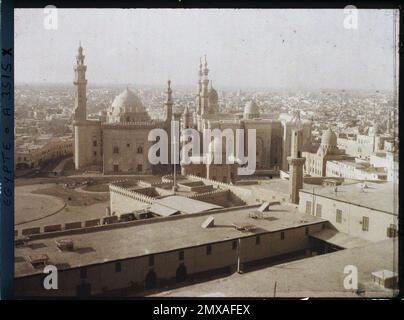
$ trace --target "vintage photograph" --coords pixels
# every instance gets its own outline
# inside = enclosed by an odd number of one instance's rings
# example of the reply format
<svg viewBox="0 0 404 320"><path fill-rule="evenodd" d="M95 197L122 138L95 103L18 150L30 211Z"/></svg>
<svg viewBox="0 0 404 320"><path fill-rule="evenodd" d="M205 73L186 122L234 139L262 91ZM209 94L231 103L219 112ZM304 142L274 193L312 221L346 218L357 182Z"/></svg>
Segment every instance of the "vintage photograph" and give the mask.
<svg viewBox="0 0 404 320"><path fill-rule="evenodd" d="M42 9L14 9L15 79L14 102L14 137L15 211L14 244L15 296L19 298L40 297L155 297L164 298L187 297L332 298L395 297L398 292L398 37L399 15L396 9L358 9L353 6L337 9L64 9L50 5Z"/></svg>

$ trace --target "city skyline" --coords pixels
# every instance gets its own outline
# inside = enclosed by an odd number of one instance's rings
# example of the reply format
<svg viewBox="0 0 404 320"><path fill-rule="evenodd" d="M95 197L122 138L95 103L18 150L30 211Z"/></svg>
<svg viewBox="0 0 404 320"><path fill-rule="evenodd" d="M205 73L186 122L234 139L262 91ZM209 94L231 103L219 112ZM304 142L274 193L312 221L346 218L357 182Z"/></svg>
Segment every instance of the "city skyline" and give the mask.
<svg viewBox="0 0 404 320"><path fill-rule="evenodd" d="M359 10L358 30L345 29L343 23L345 16L343 10L304 10L171 10L167 9L103 10L58 10L58 30L46 30L43 26L43 20L46 15L42 9L15 10L16 69L15 73L16 83L50 84L54 83L67 84L72 82L71 72L79 40L82 44L88 67L88 85L119 85L163 87L168 77L179 87L191 87L196 81L200 56L206 54L214 85L219 90L223 88L314 89L393 90L394 76L394 21L393 10ZM122 24L120 28L110 26L119 20ZM105 50L105 41L112 43ZM85 27L85 34L79 32ZM104 34L104 42L99 38ZM108 24L102 18L108 18ZM182 25L188 25L185 31Z"/></svg>

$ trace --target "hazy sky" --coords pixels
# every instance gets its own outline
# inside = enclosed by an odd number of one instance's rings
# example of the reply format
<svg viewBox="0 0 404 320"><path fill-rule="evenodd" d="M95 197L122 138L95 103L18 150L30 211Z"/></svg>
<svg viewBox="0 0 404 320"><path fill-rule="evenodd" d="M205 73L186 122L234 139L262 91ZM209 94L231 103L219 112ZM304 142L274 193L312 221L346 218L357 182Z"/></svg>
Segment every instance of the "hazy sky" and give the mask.
<svg viewBox="0 0 404 320"><path fill-rule="evenodd" d="M320 10L288 10L160 9L59 9L58 14L58 30L45 30L43 22L46 15L42 9L16 9L15 14L15 78L17 83L34 82L47 83L60 82L71 83L73 79L73 66L78 45L80 40L86 57L88 85L98 84L164 85L167 78L171 78L173 85L196 85L200 56L207 54L210 72L214 87L227 86L239 87L298 88L354 88L392 90L394 69L393 60L395 43L393 10L359 10L357 29L344 29L344 20L346 15L342 9Z"/></svg>

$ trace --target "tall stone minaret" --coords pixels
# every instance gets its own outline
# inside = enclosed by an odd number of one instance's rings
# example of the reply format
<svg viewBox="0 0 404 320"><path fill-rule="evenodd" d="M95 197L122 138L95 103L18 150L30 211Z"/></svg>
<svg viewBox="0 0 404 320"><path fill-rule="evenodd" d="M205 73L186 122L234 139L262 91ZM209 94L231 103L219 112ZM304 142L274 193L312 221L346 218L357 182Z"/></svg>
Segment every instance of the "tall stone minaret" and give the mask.
<svg viewBox="0 0 404 320"><path fill-rule="evenodd" d="M85 56L83 54L83 49L80 44L78 49L78 53L76 57L76 65L74 66L75 74L74 84L76 88L74 107L74 120L77 122L82 122L86 120L86 104L87 100L86 95L86 89L87 81L85 75L87 67L84 63Z"/></svg>
<svg viewBox="0 0 404 320"><path fill-rule="evenodd" d="M306 159L301 156L302 136L302 131L300 128L296 129L296 128L292 130L291 143L291 156L287 158L289 165L289 188L290 200L292 203L299 204L299 191L303 186L303 166Z"/></svg>
<svg viewBox="0 0 404 320"><path fill-rule="evenodd" d="M172 120L173 110L172 112L173 107L172 92L171 86L171 82L172 81L168 80L167 85L166 97L165 106L165 113L166 121L169 122Z"/></svg>
<svg viewBox="0 0 404 320"><path fill-rule="evenodd" d="M198 75L199 77L198 84L198 88L197 105L197 114L201 115L201 110L202 102L201 104L202 88L202 82L203 76L202 61L200 57L200 62Z"/></svg>
<svg viewBox="0 0 404 320"><path fill-rule="evenodd" d="M209 107L209 100L208 102L209 94L209 90L208 85L209 87L209 82L208 75L209 71L207 62L206 55L205 56L205 61L203 71L202 89L201 104L201 114L203 114L208 113Z"/></svg>

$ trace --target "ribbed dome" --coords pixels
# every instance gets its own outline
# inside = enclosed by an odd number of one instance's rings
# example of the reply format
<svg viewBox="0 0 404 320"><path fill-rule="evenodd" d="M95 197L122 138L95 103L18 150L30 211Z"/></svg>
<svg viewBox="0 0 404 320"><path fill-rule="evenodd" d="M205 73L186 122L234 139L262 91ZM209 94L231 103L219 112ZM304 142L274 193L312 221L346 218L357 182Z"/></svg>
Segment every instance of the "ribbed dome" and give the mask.
<svg viewBox="0 0 404 320"><path fill-rule="evenodd" d="M213 88L210 88L209 93L209 102L212 103L217 103L218 99L218 95L217 91Z"/></svg>
<svg viewBox="0 0 404 320"><path fill-rule="evenodd" d="M123 113L142 113L146 112L144 107L139 97L132 91L128 88L126 88L123 92L116 96L112 104L112 111L113 115L117 115Z"/></svg>
<svg viewBox="0 0 404 320"><path fill-rule="evenodd" d="M330 129L328 129L324 131L321 139L321 145L328 146L336 147L337 145L337 135Z"/></svg>
<svg viewBox="0 0 404 320"><path fill-rule="evenodd" d="M258 105L253 101L250 101L246 103L244 110L244 114L247 115L259 116L259 114L260 114Z"/></svg>

